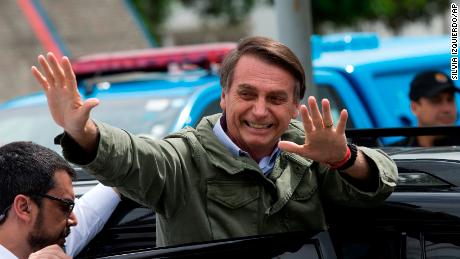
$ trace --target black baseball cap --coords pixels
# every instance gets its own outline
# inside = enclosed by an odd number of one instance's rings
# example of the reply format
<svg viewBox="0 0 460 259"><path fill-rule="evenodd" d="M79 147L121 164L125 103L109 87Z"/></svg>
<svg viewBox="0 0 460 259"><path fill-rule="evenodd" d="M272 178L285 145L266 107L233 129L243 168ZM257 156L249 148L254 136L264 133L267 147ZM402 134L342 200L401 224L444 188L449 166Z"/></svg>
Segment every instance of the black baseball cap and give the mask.
<svg viewBox="0 0 460 259"><path fill-rule="evenodd" d="M438 71L426 71L420 73L415 76L410 85L410 91L409 96L411 100L416 101L421 97L425 97L429 98L434 96L440 93L445 91L460 92L460 89L456 88L453 82L445 73Z"/></svg>

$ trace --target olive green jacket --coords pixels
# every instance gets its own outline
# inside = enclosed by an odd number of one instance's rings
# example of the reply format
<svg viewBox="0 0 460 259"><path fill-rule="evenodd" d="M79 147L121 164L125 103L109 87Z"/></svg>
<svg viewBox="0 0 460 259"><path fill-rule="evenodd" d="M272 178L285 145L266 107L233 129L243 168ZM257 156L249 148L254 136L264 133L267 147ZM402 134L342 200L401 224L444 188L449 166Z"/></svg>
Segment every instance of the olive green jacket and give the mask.
<svg viewBox="0 0 460 259"><path fill-rule="evenodd" d="M375 192L363 192L345 180L338 171L292 153L282 152L277 158L272 172L268 177L264 176L257 163L249 157L235 157L218 141L213 132L213 127L221 115L213 115L202 120L196 128L186 128L161 140L154 140L134 136L124 131L102 123L97 123L100 131L100 140L96 158L83 167L95 175L98 180L105 184L118 187L123 194L141 203L154 209L157 214L157 245L159 246L261 234L301 230L317 232L327 229L323 207L324 203L333 203L364 207L373 206L384 200L393 190L397 176L397 170L393 161L380 151L359 147L373 162L378 183ZM82 162L81 154L72 142L63 138L61 142L65 157L72 162L77 163ZM282 137L299 143L304 141L304 134L299 122L293 121L288 131Z"/></svg>

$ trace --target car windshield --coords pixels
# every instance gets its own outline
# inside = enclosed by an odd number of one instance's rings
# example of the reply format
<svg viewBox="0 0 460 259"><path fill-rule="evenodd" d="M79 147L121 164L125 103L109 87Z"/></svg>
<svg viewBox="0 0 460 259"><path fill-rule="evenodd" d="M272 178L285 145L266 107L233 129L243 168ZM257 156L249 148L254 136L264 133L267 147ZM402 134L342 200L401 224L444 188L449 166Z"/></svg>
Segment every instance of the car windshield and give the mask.
<svg viewBox="0 0 460 259"><path fill-rule="evenodd" d="M185 96L149 96L143 96L140 97L104 99L99 106L94 109L91 116L96 120L104 122L126 130L134 134L146 135L153 138L160 138L166 135L174 125L186 101ZM59 146L53 144L54 137L62 132L61 128L55 124L50 115L48 108L46 104L3 110L0 110L0 143L8 143L14 141L33 141L59 152L61 151Z"/></svg>

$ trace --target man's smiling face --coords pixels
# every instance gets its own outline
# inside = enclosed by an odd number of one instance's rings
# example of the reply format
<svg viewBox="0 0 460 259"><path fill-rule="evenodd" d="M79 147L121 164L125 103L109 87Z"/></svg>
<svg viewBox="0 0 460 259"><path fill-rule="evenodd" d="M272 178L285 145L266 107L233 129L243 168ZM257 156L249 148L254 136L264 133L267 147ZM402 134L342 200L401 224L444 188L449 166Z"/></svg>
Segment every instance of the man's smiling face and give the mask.
<svg viewBox="0 0 460 259"><path fill-rule="evenodd" d="M457 118L457 110L455 100L455 96L453 92L448 91L446 92L442 92L430 98L426 97L422 97L417 101L411 101L411 107L412 111L417 118L419 126L426 126L455 125Z"/></svg>
<svg viewBox="0 0 460 259"><path fill-rule="evenodd" d="M268 63L252 55L244 55L239 60L234 70L232 83L227 91L222 91L221 102L221 107L226 115L227 129L227 133L232 140L242 149L250 153L253 159L258 161L263 157L269 155L273 150L282 134L285 132L291 119L297 117L299 102L294 98L295 81L294 77L287 71L277 66Z"/></svg>

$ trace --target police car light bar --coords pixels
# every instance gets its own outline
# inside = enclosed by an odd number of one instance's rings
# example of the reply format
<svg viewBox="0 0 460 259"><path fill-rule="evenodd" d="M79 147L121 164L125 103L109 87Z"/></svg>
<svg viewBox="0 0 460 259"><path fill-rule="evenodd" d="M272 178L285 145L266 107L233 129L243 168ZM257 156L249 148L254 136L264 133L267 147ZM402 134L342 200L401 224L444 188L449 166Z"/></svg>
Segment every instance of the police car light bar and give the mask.
<svg viewBox="0 0 460 259"><path fill-rule="evenodd" d="M148 49L106 53L85 56L72 60L72 65L77 77L83 77L96 74L106 74L133 71L166 71L169 65L174 63L187 65L192 64L206 68L214 63L221 63L226 54L236 47L236 43L215 43L213 44L206 44Z"/></svg>
<svg viewBox="0 0 460 259"><path fill-rule="evenodd" d="M375 49L379 47L380 43L379 37L376 33L368 32L370 33L362 32L351 32L349 33L342 33L330 34L322 36L316 35L312 35L311 39L312 43L312 55L313 59L319 58L322 53L329 52L352 51L356 50Z"/></svg>

